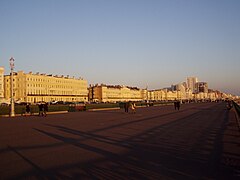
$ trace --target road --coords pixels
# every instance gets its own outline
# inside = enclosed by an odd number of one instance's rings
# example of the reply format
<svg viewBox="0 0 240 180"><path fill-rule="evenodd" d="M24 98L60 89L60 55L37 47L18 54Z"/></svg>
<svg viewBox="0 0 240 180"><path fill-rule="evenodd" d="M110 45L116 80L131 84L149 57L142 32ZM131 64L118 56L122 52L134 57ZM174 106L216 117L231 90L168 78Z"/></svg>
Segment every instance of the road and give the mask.
<svg viewBox="0 0 240 180"><path fill-rule="evenodd" d="M125 113L121 110L86 112L75 112L71 113L50 115L46 117L40 117L36 116L28 117L0 118L0 179L93 179L214 179L240 179L240 133L237 127L233 110L228 111L224 103L199 103L197 104L188 104L182 105L179 111L170 106L149 107L145 108L138 108L136 114L130 113Z"/></svg>

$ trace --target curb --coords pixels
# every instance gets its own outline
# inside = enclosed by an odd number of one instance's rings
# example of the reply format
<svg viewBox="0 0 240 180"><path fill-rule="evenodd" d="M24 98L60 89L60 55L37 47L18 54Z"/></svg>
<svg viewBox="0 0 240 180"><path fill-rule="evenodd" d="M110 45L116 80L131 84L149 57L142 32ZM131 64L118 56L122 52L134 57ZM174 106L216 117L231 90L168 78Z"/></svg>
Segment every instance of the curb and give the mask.
<svg viewBox="0 0 240 180"><path fill-rule="evenodd" d="M117 107L115 108L104 108L94 109L90 109L86 111L100 111L113 110L119 110L120 108L121 107Z"/></svg>
<svg viewBox="0 0 240 180"><path fill-rule="evenodd" d="M97 111L101 111L114 110L119 110L122 108L118 107L114 107L116 108L103 108L91 109L85 110L91 112ZM52 112L48 112L47 115L56 114L64 114L70 112L68 111L54 111ZM26 115L24 114L15 114L15 117L20 117ZM155 107L158 106L171 105L169 104L161 104L157 105L154 105ZM147 106L136 106L136 108L145 108L149 106ZM6 115L0 115L0 117L10 117L8 114ZM40 113L34 113L32 114L30 115L32 116L36 116Z"/></svg>
<svg viewBox="0 0 240 180"><path fill-rule="evenodd" d="M67 111L55 111L53 112L48 112L47 115L58 114L64 114L69 112ZM21 117L26 115L24 114L15 114L15 116L11 118L17 117ZM28 113L27 116L37 116L40 114L38 113L33 113L31 114L29 115ZM0 115L0 117L6 117L4 118L9 117L10 117L10 115Z"/></svg>

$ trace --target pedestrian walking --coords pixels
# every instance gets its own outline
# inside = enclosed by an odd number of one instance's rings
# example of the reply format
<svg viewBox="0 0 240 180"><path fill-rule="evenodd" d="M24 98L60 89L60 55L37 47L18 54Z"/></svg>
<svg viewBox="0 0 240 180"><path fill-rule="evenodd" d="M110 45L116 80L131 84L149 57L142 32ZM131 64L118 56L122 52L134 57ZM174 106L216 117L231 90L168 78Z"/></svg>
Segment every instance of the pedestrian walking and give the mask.
<svg viewBox="0 0 240 180"><path fill-rule="evenodd" d="M134 115L136 112L136 105L133 101L132 108Z"/></svg>
<svg viewBox="0 0 240 180"><path fill-rule="evenodd" d="M175 99L174 104L174 108L176 111L177 107L177 101Z"/></svg>
<svg viewBox="0 0 240 180"><path fill-rule="evenodd" d="M181 105L180 101L177 101L176 104L177 109L180 110L180 103Z"/></svg>
<svg viewBox="0 0 240 180"><path fill-rule="evenodd" d="M128 101L127 103L126 101L124 104L124 109L126 113L128 113L129 105Z"/></svg>
<svg viewBox="0 0 240 180"><path fill-rule="evenodd" d="M134 102L130 102L130 105L129 105L131 109L131 110L135 115L136 111L136 106Z"/></svg>
<svg viewBox="0 0 240 180"><path fill-rule="evenodd" d="M25 116L30 115L31 115L30 111L30 107L29 103L27 103L26 108Z"/></svg>
<svg viewBox="0 0 240 180"><path fill-rule="evenodd" d="M48 108L48 103L45 103L43 107L44 114L45 118L47 116Z"/></svg>
<svg viewBox="0 0 240 180"><path fill-rule="evenodd" d="M43 103L41 103L37 106L39 106L39 116L43 116Z"/></svg>

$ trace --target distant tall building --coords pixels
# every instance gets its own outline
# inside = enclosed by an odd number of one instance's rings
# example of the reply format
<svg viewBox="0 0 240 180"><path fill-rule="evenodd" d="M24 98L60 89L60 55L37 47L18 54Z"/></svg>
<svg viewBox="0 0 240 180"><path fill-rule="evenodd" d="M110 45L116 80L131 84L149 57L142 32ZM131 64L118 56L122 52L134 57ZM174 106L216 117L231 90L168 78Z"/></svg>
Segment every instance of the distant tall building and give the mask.
<svg viewBox="0 0 240 180"><path fill-rule="evenodd" d="M196 85L196 92L199 93L208 93L208 83L206 82L197 82Z"/></svg>
<svg viewBox="0 0 240 180"><path fill-rule="evenodd" d="M198 81L197 77L187 77L187 86L192 92L196 92L196 84Z"/></svg>
<svg viewBox="0 0 240 180"><path fill-rule="evenodd" d="M171 90L174 91L178 91L185 92L186 89L183 83L178 83L180 84L172 85L171 86Z"/></svg>
<svg viewBox="0 0 240 180"><path fill-rule="evenodd" d="M171 85L171 91L176 91L177 89L177 85Z"/></svg>
<svg viewBox="0 0 240 180"><path fill-rule="evenodd" d="M187 85L186 81L185 83L184 81L182 84L185 88L186 90L188 88Z"/></svg>
<svg viewBox="0 0 240 180"><path fill-rule="evenodd" d="M0 100L4 98L4 68L2 67L0 67Z"/></svg>

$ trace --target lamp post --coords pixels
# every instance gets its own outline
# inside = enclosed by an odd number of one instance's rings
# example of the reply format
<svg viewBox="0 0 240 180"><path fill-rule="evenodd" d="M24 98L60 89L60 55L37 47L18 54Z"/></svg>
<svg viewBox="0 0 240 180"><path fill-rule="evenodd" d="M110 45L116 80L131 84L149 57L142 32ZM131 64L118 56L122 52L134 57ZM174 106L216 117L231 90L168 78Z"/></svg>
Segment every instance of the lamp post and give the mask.
<svg viewBox="0 0 240 180"><path fill-rule="evenodd" d="M11 75L11 91L10 89L11 93L11 107L10 116L13 117L15 116L14 100L14 96L13 81L13 75L14 63L14 59L12 56L9 61L10 61Z"/></svg>

